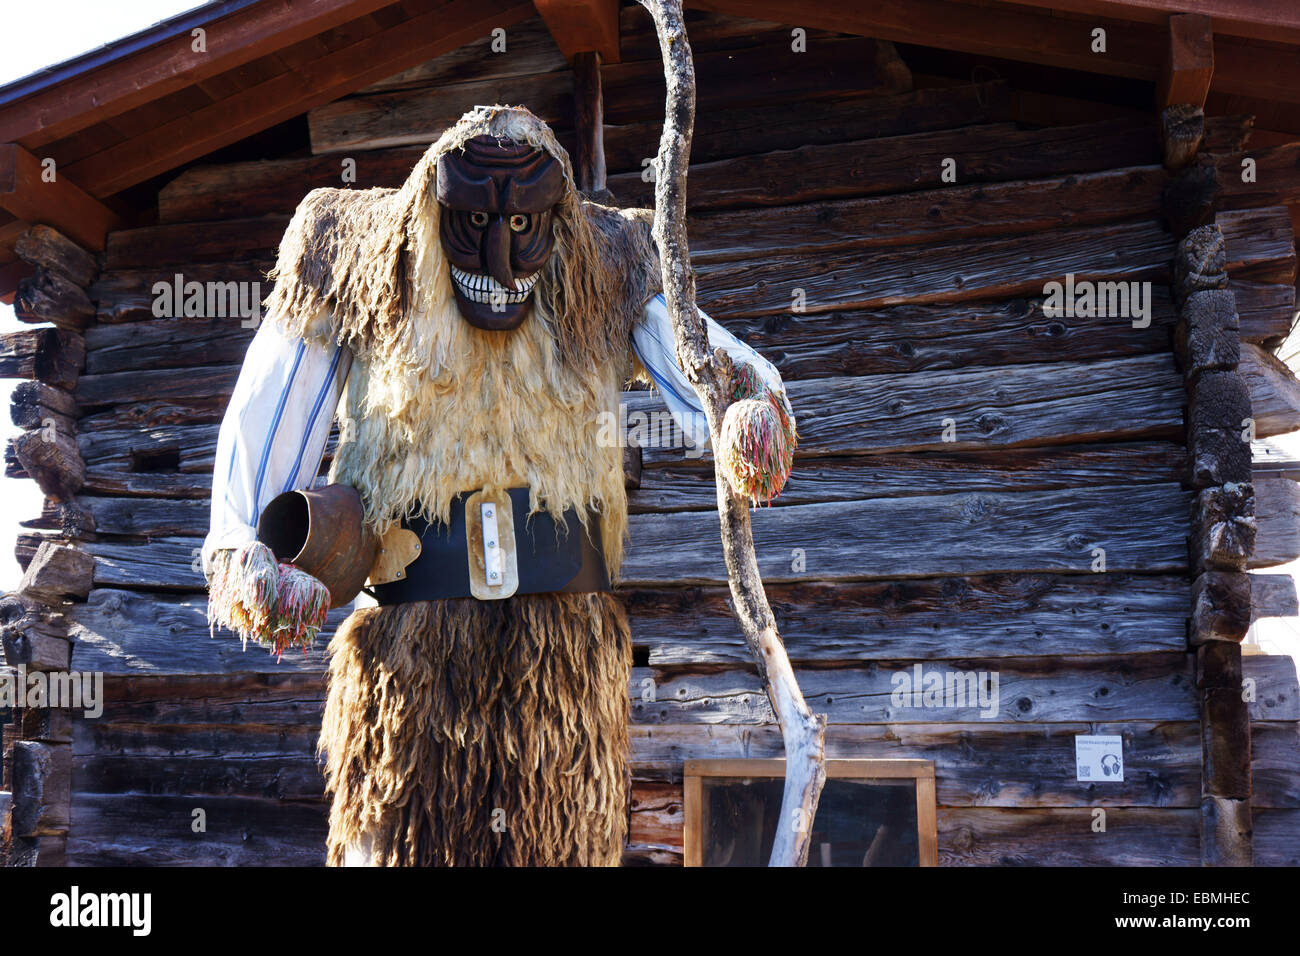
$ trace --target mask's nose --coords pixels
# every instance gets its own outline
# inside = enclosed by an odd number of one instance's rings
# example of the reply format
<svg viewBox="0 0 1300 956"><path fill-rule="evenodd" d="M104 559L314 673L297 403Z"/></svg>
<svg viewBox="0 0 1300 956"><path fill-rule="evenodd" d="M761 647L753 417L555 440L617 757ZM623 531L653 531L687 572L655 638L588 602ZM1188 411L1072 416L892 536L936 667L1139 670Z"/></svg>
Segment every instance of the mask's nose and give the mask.
<svg viewBox="0 0 1300 956"><path fill-rule="evenodd" d="M488 228L485 244L485 264L488 272L499 283L513 292L515 288L514 274L511 266L512 238L507 215L493 216Z"/></svg>

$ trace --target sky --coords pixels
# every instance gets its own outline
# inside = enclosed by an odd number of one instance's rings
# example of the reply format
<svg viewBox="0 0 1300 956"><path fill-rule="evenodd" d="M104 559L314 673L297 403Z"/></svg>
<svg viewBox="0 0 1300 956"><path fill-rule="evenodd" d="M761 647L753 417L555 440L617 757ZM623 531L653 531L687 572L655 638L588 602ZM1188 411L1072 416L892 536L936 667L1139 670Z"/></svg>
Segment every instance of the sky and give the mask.
<svg viewBox="0 0 1300 956"><path fill-rule="evenodd" d="M33 3L5 0L5 29L0 32L0 86L94 48L202 4L190 0L43 0ZM18 522L40 515L43 497L33 482L0 477L0 591L14 589L22 574L13 554L12 543L20 530ZM0 379L0 442L6 443L19 430L12 424L8 412L10 392L17 381ZM17 321L10 306L0 303L0 334L32 327Z"/></svg>

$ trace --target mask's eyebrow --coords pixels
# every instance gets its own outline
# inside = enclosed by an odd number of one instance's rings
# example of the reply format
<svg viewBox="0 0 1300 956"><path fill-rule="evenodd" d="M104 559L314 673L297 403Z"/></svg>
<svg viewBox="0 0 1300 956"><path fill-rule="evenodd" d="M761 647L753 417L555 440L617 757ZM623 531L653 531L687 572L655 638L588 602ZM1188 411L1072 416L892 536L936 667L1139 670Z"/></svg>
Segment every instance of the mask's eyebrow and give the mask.
<svg viewBox="0 0 1300 956"><path fill-rule="evenodd" d="M491 210L498 208L499 194L497 183L489 172L480 177L471 175L467 166L456 156L448 154L438 158L436 169L436 195L439 202L453 209L472 210L478 209Z"/></svg>

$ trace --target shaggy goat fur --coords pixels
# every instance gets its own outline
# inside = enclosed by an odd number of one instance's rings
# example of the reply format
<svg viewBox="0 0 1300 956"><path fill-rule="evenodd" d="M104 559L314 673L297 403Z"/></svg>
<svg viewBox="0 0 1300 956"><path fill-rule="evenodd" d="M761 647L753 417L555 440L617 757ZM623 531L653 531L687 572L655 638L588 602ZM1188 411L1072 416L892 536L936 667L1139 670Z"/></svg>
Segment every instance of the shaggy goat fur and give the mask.
<svg viewBox="0 0 1300 956"><path fill-rule="evenodd" d="M374 865L617 865L626 839L629 790L627 721L631 642L621 602L608 593L518 596L503 601L447 600L357 610L332 639L329 687L321 739L331 800L329 864L342 865L347 848L369 843Z"/></svg>

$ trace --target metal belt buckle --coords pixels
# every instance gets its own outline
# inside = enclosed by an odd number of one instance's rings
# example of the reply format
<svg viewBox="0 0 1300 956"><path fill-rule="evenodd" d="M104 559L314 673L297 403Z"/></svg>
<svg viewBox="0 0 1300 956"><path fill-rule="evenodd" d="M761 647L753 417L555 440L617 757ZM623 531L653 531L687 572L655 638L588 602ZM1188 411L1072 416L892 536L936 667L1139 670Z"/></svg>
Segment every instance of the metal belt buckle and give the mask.
<svg viewBox="0 0 1300 956"><path fill-rule="evenodd" d="M512 596L518 589L519 577L512 502L508 493L503 490L490 496L480 491L469 496L465 504L465 518L468 566L471 595L480 600L498 600Z"/></svg>

